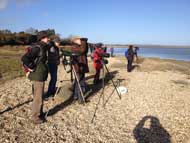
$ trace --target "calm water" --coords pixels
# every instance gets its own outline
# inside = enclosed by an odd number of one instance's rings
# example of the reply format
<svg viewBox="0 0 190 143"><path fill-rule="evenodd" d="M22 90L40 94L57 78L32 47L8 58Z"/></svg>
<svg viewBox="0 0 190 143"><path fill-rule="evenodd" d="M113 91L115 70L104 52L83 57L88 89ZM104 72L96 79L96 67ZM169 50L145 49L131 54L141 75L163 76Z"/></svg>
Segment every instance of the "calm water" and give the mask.
<svg viewBox="0 0 190 143"><path fill-rule="evenodd" d="M138 51L138 55L144 57L157 57L163 59L172 59L179 60L190 61L190 48L143 48L145 47L139 49L141 50ZM114 48L114 55L123 55L124 57L124 53L127 48ZM109 47L107 51L108 52L110 52Z"/></svg>

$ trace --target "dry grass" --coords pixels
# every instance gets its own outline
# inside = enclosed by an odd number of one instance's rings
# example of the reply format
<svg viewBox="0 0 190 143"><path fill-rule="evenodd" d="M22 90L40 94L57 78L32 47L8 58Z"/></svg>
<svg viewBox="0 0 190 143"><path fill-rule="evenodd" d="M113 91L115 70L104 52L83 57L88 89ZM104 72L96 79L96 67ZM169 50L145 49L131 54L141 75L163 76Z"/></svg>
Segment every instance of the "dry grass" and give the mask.
<svg viewBox="0 0 190 143"><path fill-rule="evenodd" d="M0 49L0 56L21 56L23 54L25 46L1 46Z"/></svg>
<svg viewBox="0 0 190 143"><path fill-rule="evenodd" d="M8 80L15 79L13 78L19 77L24 75L22 67L20 60L20 58L14 57L15 58L7 57L6 58L4 57L5 58L0 57L0 83L4 82Z"/></svg>
<svg viewBox="0 0 190 143"><path fill-rule="evenodd" d="M23 76L23 71L20 59L22 54L23 54L24 50L24 46L19 46L21 47L16 46L10 47L12 46L2 46L4 47L0 47L0 78L0 83L2 83L8 80L14 79L14 78L18 77Z"/></svg>

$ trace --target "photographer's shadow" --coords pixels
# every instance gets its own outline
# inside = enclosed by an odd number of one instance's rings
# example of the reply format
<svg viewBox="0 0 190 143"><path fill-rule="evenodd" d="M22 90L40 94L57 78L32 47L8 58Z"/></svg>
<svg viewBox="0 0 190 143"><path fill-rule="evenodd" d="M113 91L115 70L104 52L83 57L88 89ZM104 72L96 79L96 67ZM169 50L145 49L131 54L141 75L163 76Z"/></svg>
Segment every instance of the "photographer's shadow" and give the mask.
<svg viewBox="0 0 190 143"><path fill-rule="evenodd" d="M170 134L166 131L160 123L158 118L151 116L144 116L141 121L138 123L133 131L134 136L137 141L137 143L171 143L171 138ZM145 125L147 126L149 127L145 127Z"/></svg>

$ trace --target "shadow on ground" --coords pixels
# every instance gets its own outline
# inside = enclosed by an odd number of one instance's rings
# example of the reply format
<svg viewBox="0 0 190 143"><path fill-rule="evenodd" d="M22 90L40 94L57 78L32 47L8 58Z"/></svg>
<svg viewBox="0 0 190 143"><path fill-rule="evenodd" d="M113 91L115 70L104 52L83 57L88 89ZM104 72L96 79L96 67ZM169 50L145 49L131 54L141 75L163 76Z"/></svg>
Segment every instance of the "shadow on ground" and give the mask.
<svg viewBox="0 0 190 143"><path fill-rule="evenodd" d="M91 97L95 95L97 95L95 94L104 88L108 85L109 85L111 80L113 80L116 75L118 72L119 71L113 71L108 73L107 73L104 78L101 79L98 83L94 85L92 82L92 84L88 84L87 86L87 90L86 92L90 94L86 95L86 100L89 100L90 98Z"/></svg>
<svg viewBox="0 0 190 143"><path fill-rule="evenodd" d="M68 97L64 97L63 102L59 104L54 106L54 107L50 109L47 116L51 116L55 114L61 110L62 110L66 107L72 104L73 100L72 95L71 97L72 93L69 93L65 91L69 89L61 89L63 90L64 96L68 95L66 96ZM90 101L90 97L94 96L95 94L96 93L100 91L103 87L102 85L103 81L103 79L101 79L99 83L95 85L93 84L87 84L87 89L86 93L88 93L88 95L85 94L85 98L87 102L86 103ZM104 79L104 87L109 84L110 84L109 81L113 79L118 72L119 71L115 71L107 73ZM85 79L89 79L93 77L91 76L90 76ZM66 88L65 86L62 87ZM68 86L67 88L69 88Z"/></svg>
<svg viewBox="0 0 190 143"><path fill-rule="evenodd" d="M137 143L171 143L171 137L169 133L164 128L161 124L158 118L157 118L153 116L144 116L141 121L138 123L133 131L134 136L137 141Z"/></svg>
<svg viewBox="0 0 190 143"><path fill-rule="evenodd" d="M22 103L20 103L18 104L13 107L8 107L4 110L0 112L0 115L13 110L22 106L26 104L28 104L34 100L32 99L30 99Z"/></svg>

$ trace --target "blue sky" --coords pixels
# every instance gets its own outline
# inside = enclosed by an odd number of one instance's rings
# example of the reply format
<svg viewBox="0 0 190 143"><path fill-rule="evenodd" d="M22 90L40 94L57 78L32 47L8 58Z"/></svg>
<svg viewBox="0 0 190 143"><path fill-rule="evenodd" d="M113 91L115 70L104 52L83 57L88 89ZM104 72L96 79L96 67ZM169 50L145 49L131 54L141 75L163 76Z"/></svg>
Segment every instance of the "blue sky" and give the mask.
<svg viewBox="0 0 190 143"><path fill-rule="evenodd" d="M76 35L88 37L90 42L100 42L114 44L152 44L175 45L190 45L190 0L0 0L0 29L9 29L13 32L25 31L27 29L31 27L41 30L49 28L53 29L64 38L65 38L71 35Z"/></svg>

